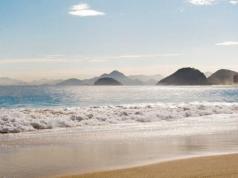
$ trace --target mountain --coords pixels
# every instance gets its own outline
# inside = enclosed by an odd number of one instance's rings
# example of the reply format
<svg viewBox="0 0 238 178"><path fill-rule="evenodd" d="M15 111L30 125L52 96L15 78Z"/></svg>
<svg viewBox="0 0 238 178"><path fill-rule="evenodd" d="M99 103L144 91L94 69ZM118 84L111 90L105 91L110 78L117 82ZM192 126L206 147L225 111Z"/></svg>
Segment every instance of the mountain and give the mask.
<svg viewBox="0 0 238 178"><path fill-rule="evenodd" d="M161 77L160 75L148 76L141 75L135 76L127 76L120 72L116 70L115 70L108 74L106 73L96 77L88 79L81 80L75 79L71 79L60 82L58 85L94 85L96 81L102 78L110 78L115 80L119 82L123 85L152 85L150 84L154 85Z"/></svg>
<svg viewBox="0 0 238 178"><path fill-rule="evenodd" d="M115 85L113 86L118 85L122 85L120 82L112 78L104 77L106 78L101 78L97 80L94 84L95 85Z"/></svg>
<svg viewBox="0 0 238 178"><path fill-rule="evenodd" d="M238 75L235 75L234 78L234 84L238 84Z"/></svg>
<svg viewBox="0 0 238 178"><path fill-rule="evenodd" d="M208 84L208 81L206 77L203 73L196 69L192 68L183 68L181 69L180 69L171 75L165 78L158 82L158 85L204 85Z"/></svg>
<svg viewBox="0 0 238 178"><path fill-rule="evenodd" d="M238 73L234 71L225 69L222 69L217 71L208 78L209 83L213 85L231 85L235 83L237 83L237 79Z"/></svg>
<svg viewBox="0 0 238 178"><path fill-rule="evenodd" d="M99 77L99 79L102 78L111 78L120 82L121 84L126 85L141 85L144 83L136 79L132 79L129 77L128 77L122 73L118 71L115 70L108 74L104 74Z"/></svg>
<svg viewBox="0 0 238 178"><path fill-rule="evenodd" d="M0 86L13 86L26 85L26 83L22 81L18 80L5 77L1 77L3 78L0 78Z"/></svg>
<svg viewBox="0 0 238 178"><path fill-rule="evenodd" d="M114 78L123 79L127 77L122 73L116 70L112 71L111 73L107 74L102 74L100 77L102 78L110 76L110 77Z"/></svg>
<svg viewBox="0 0 238 178"><path fill-rule="evenodd" d="M128 77L122 73L118 71L114 70L116 71L112 71L111 73L107 74L106 73L96 77L88 79L86 79L74 82L77 84L75 85L94 85L94 83L98 80L102 78L111 78L115 80L120 82L121 84L126 85L142 85L143 83L143 82L136 79L132 79L129 77ZM72 86L72 82L70 81L66 81L66 84L70 83ZM65 85L65 81L64 81L59 84L61 85ZM70 80L72 80L71 78Z"/></svg>
<svg viewBox="0 0 238 178"><path fill-rule="evenodd" d="M130 78L135 80L139 80L139 81L143 82L144 85L154 85L160 80L163 78L162 76L158 74L159 75L135 75L127 76Z"/></svg>
<svg viewBox="0 0 238 178"><path fill-rule="evenodd" d="M135 80L130 78L126 76L122 73L118 71L115 70L113 71L112 72L108 74L104 74L99 77L100 78L110 78L114 79L118 81L124 85L141 85L142 83L141 81Z"/></svg>
<svg viewBox="0 0 238 178"><path fill-rule="evenodd" d="M99 78L100 77L95 77L93 78L81 80L81 85L94 85L94 84Z"/></svg>
<svg viewBox="0 0 238 178"><path fill-rule="evenodd" d="M73 78L71 79L65 80L59 83L57 83L57 85L62 86L69 86L82 85L82 81L78 79Z"/></svg>

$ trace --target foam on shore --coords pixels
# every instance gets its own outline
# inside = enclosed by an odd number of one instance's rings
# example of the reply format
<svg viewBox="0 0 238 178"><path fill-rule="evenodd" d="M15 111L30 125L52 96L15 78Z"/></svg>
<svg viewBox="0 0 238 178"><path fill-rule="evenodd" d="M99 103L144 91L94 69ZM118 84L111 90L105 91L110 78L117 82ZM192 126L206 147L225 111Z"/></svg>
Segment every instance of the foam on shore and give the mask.
<svg viewBox="0 0 238 178"><path fill-rule="evenodd" d="M140 124L153 123L161 129L166 130L167 127L179 126L177 129L181 128L187 124L197 124L198 128L200 122L205 122L213 123L213 128L222 129L223 123L231 123L238 120L238 103L220 103L198 102L193 103L181 103L177 104L173 103L166 104L162 103L152 104L109 106L77 108L51 108L47 109L33 108L22 108L8 109L4 108L0 109L0 133L15 133L40 130L45 129L65 128L70 127L88 128L96 126L109 126L124 124ZM231 124L230 129L234 127L237 128ZM205 125L201 125L203 128Z"/></svg>

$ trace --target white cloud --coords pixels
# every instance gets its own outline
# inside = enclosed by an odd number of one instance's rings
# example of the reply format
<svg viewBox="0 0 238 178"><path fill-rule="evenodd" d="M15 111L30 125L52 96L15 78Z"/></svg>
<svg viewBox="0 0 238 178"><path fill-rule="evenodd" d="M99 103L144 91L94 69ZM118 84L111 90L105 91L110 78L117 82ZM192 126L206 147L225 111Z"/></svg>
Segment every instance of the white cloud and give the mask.
<svg viewBox="0 0 238 178"><path fill-rule="evenodd" d="M217 2L219 2L219 0L187 0L188 2L194 5L199 6L206 6L213 5ZM238 0L223 0L233 5L238 5Z"/></svg>
<svg viewBox="0 0 238 178"><path fill-rule="evenodd" d="M101 16L106 14L103 12L98 11L91 9L89 5L87 4L80 4L76 5L72 6L72 7L69 12L70 15L85 17L88 16Z"/></svg>
<svg viewBox="0 0 238 178"><path fill-rule="evenodd" d="M188 2L194 5L201 6L205 6L212 5L217 1L215 0L188 0Z"/></svg>
<svg viewBox="0 0 238 178"><path fill-rule="evenodd" d="M230 0L229 3L234 5L238 5L238 0Z"/></svg>
<svg viewBox="0 0 238 178"><path fill-rule="evenodd" d="M226 41L224 42L218 43L215 45L220 46L234 46L238 45L238 41Z"/></svg>

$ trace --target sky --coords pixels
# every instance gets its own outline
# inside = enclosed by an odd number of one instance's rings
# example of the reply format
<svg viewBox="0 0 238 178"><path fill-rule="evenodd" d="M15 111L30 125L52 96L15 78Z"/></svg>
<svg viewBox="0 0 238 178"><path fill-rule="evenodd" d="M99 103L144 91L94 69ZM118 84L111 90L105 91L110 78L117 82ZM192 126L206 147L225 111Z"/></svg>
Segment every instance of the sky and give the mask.
<svg viewBox="0 0 238 178"><path fill-rule="evenodd" d="M131 0L16 0L1 0L0 5L0 77L9 77L23 80L54 79L75 77L80 78L86 78L115 70L119 70L128 75L135 74L145 74L149 75L158 74L167 75L179 68L189 66L198 68L204 72L225 68L238 71L238 0Z"/></svg>

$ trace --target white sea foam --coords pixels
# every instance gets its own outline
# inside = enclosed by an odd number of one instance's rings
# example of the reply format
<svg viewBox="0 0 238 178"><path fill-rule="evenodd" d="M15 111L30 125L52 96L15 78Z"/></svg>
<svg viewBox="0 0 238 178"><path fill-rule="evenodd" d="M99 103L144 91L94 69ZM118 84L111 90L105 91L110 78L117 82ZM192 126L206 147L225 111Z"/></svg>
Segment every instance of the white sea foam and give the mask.
<svg viewBox="0 0 238 178"><path fill-rule="evenodd" d="M151 104L132 105L112 106L78 108L52 108L48 109L30 108L7 109L5 108L0 109L0 133L15 133L40 130L45 129L63 128L70 127L88 128L96 126L107 126L125 124L137 124L153 123L157 124L162 123L164 128L172 122L176 122L181 127L183 126L186 120L190 119L188 123L196 123L196 120L207 119L211 122L218 122L222 125L219 119L224 118L224 115L229 115L232 120L238 121L237 115L238 113L238 103L211 103L205 102L201 103L197 102L198 103L161 104L163 103Z"/></svg>

